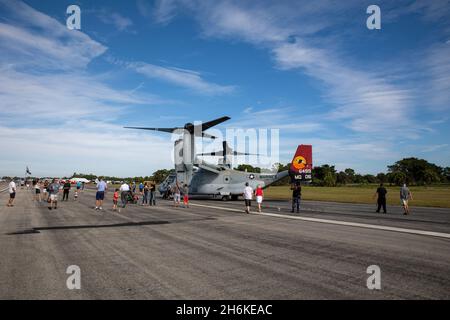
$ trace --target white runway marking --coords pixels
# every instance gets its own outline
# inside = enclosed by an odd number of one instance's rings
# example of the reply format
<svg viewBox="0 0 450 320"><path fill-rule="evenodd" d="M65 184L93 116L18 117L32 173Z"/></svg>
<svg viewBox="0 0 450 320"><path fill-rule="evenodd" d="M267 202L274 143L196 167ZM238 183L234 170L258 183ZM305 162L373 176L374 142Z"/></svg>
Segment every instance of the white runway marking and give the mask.
<svg viewBox="0 0 450 320"><path fill-rule="evenodd" d="M369 224L350 222L334 220L313 218L304 217L269 213L254 213L259 215L298 220L313 222L339 225L357 227L364 228L398 232L405 233L438 237L450 239L450 234L446 233L437 232L421 230L403 228ZM208 208L224 210L228 211L237 212L245 214L243 209L225 208L225 207L205 205L191 203L192 206L196 206Z"/></svg>

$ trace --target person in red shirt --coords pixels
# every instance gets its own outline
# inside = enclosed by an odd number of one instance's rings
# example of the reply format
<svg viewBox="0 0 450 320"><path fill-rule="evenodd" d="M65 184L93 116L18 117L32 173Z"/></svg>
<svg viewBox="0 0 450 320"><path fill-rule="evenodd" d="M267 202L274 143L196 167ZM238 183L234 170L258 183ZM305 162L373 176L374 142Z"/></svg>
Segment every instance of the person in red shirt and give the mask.
<svg viewBox="0 0 450 320"><path fill-rule="evenodd" d="M113 211L116 211L117 210L117 206L119 197L119 189L115 189L115 191L113 197Z"/></svg>
<svg viewBox="0 0 450 320"><path fill-rule="evenodd" d="M261 186L262 185L258 185L255 191L256 201L258 205L258 210L261 214L261 206L263 199L263 190Z"/></svg>

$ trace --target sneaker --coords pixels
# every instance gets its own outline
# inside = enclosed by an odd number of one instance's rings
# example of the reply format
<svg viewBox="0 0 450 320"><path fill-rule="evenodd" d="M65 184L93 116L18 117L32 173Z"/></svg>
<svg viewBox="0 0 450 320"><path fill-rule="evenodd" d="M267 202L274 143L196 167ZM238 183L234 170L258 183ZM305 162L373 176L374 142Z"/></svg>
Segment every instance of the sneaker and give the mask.
<svg viewBox="0 0 450 320"><path fill-rule="evenodd" d="M99 210L103 210L103 208L101 207L99 207Z"/></svg>

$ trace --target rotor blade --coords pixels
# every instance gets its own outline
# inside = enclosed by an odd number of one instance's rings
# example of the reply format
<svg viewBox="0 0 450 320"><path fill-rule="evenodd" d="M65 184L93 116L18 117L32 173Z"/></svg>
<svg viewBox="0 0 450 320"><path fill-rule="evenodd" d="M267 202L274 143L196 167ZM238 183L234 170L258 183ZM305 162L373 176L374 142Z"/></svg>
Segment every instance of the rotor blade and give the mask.
<svg viewBox="0 0 450 320"><path fill-rule="evenodd" d="M203 132L202 135L202 137L207 138L215 139L218 138L214 136Z"/></svg>
<svg viewBox="0 0 450 320"><path fill-rule="evenodd" d="M222 155L217 152L212 152L210 153L202 153L196 155L198 156L220 156Z"/></svg>
<svg viewBox="0 0 450 320"><path fill-rule="evenodd" d="M234 156L239 155L260 155L258 154L246 153L234 151L233 150L232 155L236 155Z"/></svg>
<svg viewBox="0 0 450 320"><path fill-rule="evenodd" d="M228 120L232 118L229 118L231 117L225 116L214 120L202 123L202 131L204 131L210 128Z"/></svg>
<svg viewBox="0 0 450 320"><path fill-rule="evenodd" d="M223 156L224 153L223 150L219 150L221 151L217 151L209 153L204 153L198 154L196 155L203 156ZM246 153L238 152L234 151L234 152L227 153L227 155L232 155L236 156L241 155L260 155L258 154Z"/></svg>
<svg viewBox="0 0 450 320"><path fill-rule="evenodd" d="M131 129L146 130L159 131L171 133L178 129L183 129L181 128L156 128L138 127L125 127L123 128Z"/></svg>

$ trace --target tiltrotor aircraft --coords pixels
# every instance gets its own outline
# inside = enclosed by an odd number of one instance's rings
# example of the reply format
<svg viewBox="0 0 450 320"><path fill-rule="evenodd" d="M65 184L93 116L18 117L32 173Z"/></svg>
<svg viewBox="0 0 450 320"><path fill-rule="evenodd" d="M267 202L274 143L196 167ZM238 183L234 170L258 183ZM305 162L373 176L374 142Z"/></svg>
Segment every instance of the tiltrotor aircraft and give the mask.
<svg viewBox="0 0 450 320"><path fill-rule="evenodd" d="M183 127L163 128L131 127L124 127L130 129L135 129L159 131L170 133L178 133L182 137L174 142L174 150L175 172L169 175L159 187L159 191L162 195L177 182L180 186L187 184L191 195L205 195L222 198L224 200L235 200L242 194L246 181L254 189L259 185L265 188L289 175L296 180L310 180L310 169L312 166L312 159L311 155L302 155L299 147L291 165L290 170L276 173L259 173L245 172L232 169L231 163L227 160L229 155L249 155L251 154L234 151L229 147L226 141L222 142L223 150L207 153L196 154L195 149L195 137L208 138L214 139L217 138L205 132L203 132L231 118L226 116L214 120L198 124L186 123ZM222 158L218 164L207 163L198 157L202 156L217 156Z"/></svg>

